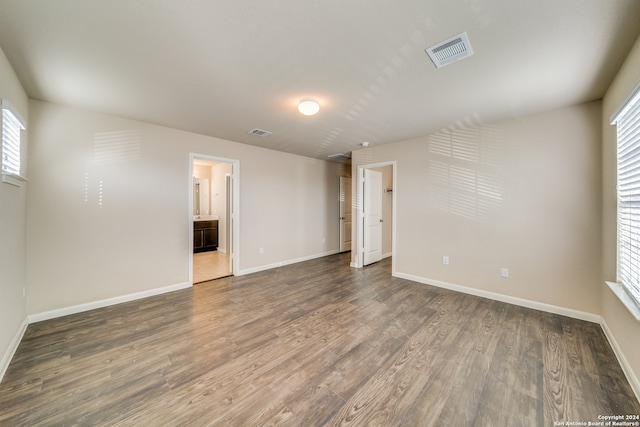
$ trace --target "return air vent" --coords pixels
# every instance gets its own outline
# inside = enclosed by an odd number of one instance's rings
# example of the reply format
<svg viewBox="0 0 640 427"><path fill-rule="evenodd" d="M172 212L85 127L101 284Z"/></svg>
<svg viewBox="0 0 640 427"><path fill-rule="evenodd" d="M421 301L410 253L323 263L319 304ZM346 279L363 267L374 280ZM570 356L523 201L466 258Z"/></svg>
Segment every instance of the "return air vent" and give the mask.
<svg viewBox="0 0 640 427"><path fill-rule="evenodd" d="M346 154L342 153L337 153L328 156L330 159L342 162L346 162L351 160L351 156L350 153Z"/></svg>
<svg viewBox="0 0 640 427"><path fill-rule="evenodd" d="M257 136L264 137L266 137L272 135L272 132L256 128L252 130L247 133Z"/></svg>
<svg viewBox="0 0 640 427"><path fill-rule="evenodd" d="M436 67L439 68L467 57L474 54L467 36L466 32L464 32L426 49L426 51Z"/></svg>

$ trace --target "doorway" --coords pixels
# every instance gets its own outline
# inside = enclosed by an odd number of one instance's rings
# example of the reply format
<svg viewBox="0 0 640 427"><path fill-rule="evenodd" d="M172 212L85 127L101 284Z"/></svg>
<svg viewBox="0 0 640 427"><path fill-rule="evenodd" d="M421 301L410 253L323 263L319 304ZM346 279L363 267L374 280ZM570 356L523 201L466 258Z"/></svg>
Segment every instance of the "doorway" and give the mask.
<svg viewBox="0 0 640 427"><path fill-rule="evenodd" d="M356 189L356 214L354 218L356 222L356 250L352 266L360 268L388 257L392 257L392 272L395 272L395 260L393 256L396 250L396 194L395 190L396 180L396 168L395 161L358 166Z"/></svg>
<svg viewBox="0 0 640 427"><path fill-rule="evenodd" d="M352 246L352 181L350 177L339 177L339 184L340 185L339 194L340 225L339 232L339 252L345 252L350 251Z"/></svg>
<svg viewBox="0 0 640 427"><path fill-rule="evenodd" d="M190 157L189 178L189 269L190 283L196 284L232 275L238 271L239 259L238 255L239 219L239 189L237 184L239 175L239 161L235 160L191 153Z"/></svg>

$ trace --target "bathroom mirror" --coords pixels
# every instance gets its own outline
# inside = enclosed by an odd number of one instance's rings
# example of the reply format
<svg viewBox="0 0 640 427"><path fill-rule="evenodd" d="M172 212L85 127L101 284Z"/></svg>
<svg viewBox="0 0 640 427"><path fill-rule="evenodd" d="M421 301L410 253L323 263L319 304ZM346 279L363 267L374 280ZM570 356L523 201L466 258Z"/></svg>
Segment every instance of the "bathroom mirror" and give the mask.
<svg viewBox="0 0 640 427"><path fill-rule="evenodd" d="M193 215L210 215L209 191L209 180L201 178L194 178L193 189Z"/></svg>

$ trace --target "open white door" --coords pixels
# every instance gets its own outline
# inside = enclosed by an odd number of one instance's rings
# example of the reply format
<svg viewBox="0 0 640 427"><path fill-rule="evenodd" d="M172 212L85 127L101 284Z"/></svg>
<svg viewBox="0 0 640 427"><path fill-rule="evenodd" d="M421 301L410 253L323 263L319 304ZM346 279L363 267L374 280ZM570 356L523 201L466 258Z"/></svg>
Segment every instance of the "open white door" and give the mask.
<svg viewBox="0 0 640 427"><path fill-rule="evenodd" d="M368 169L364 169L363 202L364 213L363 220L363 226L364 230L363 237L363 264L366 265L382 260L382 173Z"/></svg>
<svg viewBox="0 0 640 427"><path fill-rule="evenodd" d="M340 177L340 249L339 247L340 252L351 251L352 227L352 182L351 178L344 177Z"/></svg>
<svg viewBox="0 0 640 427"><path fill-rule="evenodd" d="M234 187L235 165L231 164L231 174L226 177L227 195L227 231L227 250L229 254L229 269L231 274L234 275L234 262L235 258L234 235L236 215L235 208L235 196Z"/></svg>

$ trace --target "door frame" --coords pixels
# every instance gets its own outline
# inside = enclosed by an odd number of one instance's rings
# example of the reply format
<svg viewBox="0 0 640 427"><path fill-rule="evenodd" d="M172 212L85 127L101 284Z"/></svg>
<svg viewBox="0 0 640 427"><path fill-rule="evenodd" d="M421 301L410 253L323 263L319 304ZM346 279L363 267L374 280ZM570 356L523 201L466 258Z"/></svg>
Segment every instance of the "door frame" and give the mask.
<svg viewBox="0 0 640 427"><path fill-rule="evenodd" d="M355 268L363 268L364 264L364 247L363 249L364 217L363 209L364 203L364 169L374 169L388 166L392 166L392 264L392 276L396 271L396 225L397 213L396 206L397 166L396 161L387 161L372 164L358 165L356 177L356 206L353 212L353 221L357 225L351 229L355 231L355 238L352 238L352 242L356 242L354 261L350 265ZM354 251L353 244L352 251Z"/></svg>
<svg viewBox="0 0 640 427"><path fill-rule="evenodd" d="M202 154L196 153L189 153L189 165L188 184L189 206L188 210L189 254L188 258L189 284L193 286L193 193L194 160L198 159L215 162L226 163L231 165L231 172L230 176L232 183L232 212L226 222L231 222L231 228L232 240L227 242L227 250L231 259L232 276L238 274L240 263L240 215L239 211L240 189L240 161L236 159L232 159Z"/></svg>

